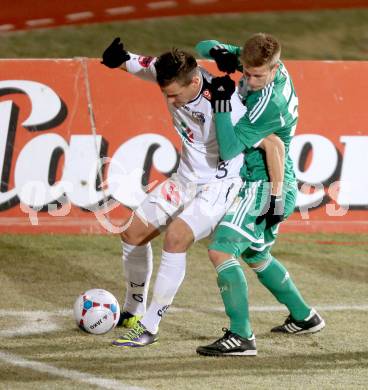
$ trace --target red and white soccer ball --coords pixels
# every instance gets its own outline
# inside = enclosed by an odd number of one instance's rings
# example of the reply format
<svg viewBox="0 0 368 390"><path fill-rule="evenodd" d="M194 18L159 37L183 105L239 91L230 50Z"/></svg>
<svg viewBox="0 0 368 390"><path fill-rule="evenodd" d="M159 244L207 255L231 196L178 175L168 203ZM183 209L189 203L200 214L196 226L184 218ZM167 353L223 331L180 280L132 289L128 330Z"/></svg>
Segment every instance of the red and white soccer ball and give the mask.
<svg viewBox="0 0 368 390"><path fill-rule="evenodd" d="M93 334L103 334L108 332L116 326L120 316L120 308L117 299L108 291L101 289L90 289L79 296L75 302L74 307L74 318L79 328Z"/></svg>

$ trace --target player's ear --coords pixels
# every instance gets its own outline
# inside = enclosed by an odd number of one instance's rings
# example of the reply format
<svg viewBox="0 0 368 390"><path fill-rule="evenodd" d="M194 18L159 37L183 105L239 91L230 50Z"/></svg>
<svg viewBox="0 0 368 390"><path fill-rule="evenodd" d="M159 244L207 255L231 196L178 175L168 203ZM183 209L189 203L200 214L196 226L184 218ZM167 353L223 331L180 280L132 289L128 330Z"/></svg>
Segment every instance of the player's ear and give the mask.
<svg viewBox="0 0 368 390"><path fill-rule="evenodd" d="M277 63L273 66L272 72L275 74L277 71L280 65L281 64Z"/></svg>
<svg viewBox="0 0 368 390"><path fill-rule="evenodd" d="M196 76L193 76L192 80L192 84L196 85L194 86L199 86L201 82L201 79L199 75L194 75Z"/></svg>

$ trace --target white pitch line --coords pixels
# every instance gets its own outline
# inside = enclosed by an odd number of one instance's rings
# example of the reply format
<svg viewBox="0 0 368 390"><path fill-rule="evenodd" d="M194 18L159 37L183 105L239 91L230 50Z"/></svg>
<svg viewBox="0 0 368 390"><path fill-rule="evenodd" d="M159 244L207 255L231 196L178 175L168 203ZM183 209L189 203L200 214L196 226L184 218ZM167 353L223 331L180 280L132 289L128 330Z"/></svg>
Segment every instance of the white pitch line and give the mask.
<svg viewBox="0 0 368 390"><path fill-rule="evenodd" d="M368 304L353 304L351 305L313 305L314 308L321 311L367 311L368 309ZM287 310L285 306L278 305L275 305L271 306L250 306L250 311L264 312L268 312L270 311L274 312L281 311L285 311Z"/></svg>
<svg viewBox="0 0 368 390"><path fill-rule="evenodd" d="M30 317L36 319L39 317L47 316L49 318L53 316L72 317L74 311L70 309L63 309L52 311L42 311L38 310L32 311L31 310L27 311L21 310L22 311L0 309L0 317L6 317L7 315L23 317ZM323 304L312 305L315 309L323 311L368 311L368 304L343 304L339 305ZM168 313L183 312L215 312L224 311L224 307L212 307L206 308L200 307L196 308L176 307L172 306L168 312ZM258 306L250 305L249 310L256 312L282 312L287 310L283 305L268 305Z"/></svg>
<svg viewBox="0 0 368 390"><path fill-rule="evenodd" d="M363 304L359 305L317 305L314 307L318 310L325 311L367 311L368 309L368 304Z"/></svg>
<svg viewBox="0 0 368 390"><path fill-rule="evenodd" d="M116 380L99 377L88 373L79 372L79 371L60 368L47 364L31 360L26 359L16 355L3 352L0 351L0 360L4 361L12 365L28 368L39 372L43 372L52 375L67 378L77 382L86 383L97 386L104 389L121 390L148 390L141 387L131 386L127 385ZM0 317L13 316L26 317L29 322L27 327L24 326L13 331L4 330L0 332L0 336L19 335L48 332L56 330L57 326L54 322L47 323L54 316L72 316L72 310L63 309L55 311L26 311L0 310ZM315 308L322 311L368 311L368 304L353 304L351 305L316 305ZM224 307L204 309L178 308L172 307L170 313L181 312L224 312ZM272 306L250 306L250 311L265 312L272 312L287 311L282 305L274 305ZM40 319L44 320L46 324L40 324Z"/></svg>
<svg viewBox="0 0 368 390"><path fill-rule="evenodd" d="M16 317L22 325L18 326L14 326L10 329L6 329L0 330L0 337L6 337L23 336L35 334L48 333L59 330L61 326L58 322L55 317L66 317L73 318L73 311L69 309L64 309L52 311L26 311L4 310L0 310L0 317L4 318L11 317ZM315 309L322 311L336 312L339 311L368 311L368 304L354 304L350 305L345 304L341 305L314 305ZM169 315L176 313L224 313L224 307L199 308L171 307L167 314ZM250 306L249 309L252 312L287 312L286 306L278 305L271 305L269 306Z"/></svg>
<svg viewBox="0 0 368 390"><path fill-rule="evenodd" d="M9 315L22 317L23 316L41 316L45 315L45 313L50 316L56 315L57 316L70 316L73 312L74 311L70 309L50 310L52 311L44 310L46 311L40 310L16 310L8 309L10 310L0 309L0 317L3 317Z"/></svg>
<svg viewBox="0 0 368 390"><path fill-rule="evenodd" d="M321 311L368 311L368 304L354 304L350 305L313 305L314 308ZM171 312L173 313L176 312L207 312L205 313L214 312L224 312L224 307L210 308L206 309L202 308L195 309L189 308L185 308L173 307L169 309L168 314ZM287 311L286 307L279 305L272 305L268 306L250 306L248 310L255 312L282 312Z"/></svg>
<svg viewBox="0 0 368 390"><path fill-rule="evenodd" d="M116 380L103 378L89 373L85 373L74 370L60 368L47 364L22 358L16 355L3 352L0 351L0 360L16 366L32 369L32 370L45 373L52 375L70 379L77 382L86 383L105 389L118 390L148 390L141 387L131 386L127 385Z"/></svg>
<svg viewBox="0 0 368 390"><path fill-rule="evenodd" d="M14 317L21 318L22 322L21 326L7 330L7 329L0 331L0 337L5 337L22 336L41 333L52 332L57 330L61 327L56 323L54 321L54 317L53 313L42 311L30 311L24 312L8 311L2 310L0 312L0 316L4 318L9 317Z"/></svg>

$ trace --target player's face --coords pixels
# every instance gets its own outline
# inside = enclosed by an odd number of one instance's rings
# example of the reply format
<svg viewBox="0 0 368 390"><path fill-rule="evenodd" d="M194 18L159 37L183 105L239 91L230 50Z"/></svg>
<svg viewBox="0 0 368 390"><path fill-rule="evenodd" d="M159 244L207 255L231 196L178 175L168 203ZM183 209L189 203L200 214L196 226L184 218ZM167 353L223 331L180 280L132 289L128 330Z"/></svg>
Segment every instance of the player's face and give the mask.
<svg viewBox="0 0 368 390"><path fill-rule="evenodd" d="M165 87L160 87L167 100L169 104L175 106L173 107L179 108L183 106L192 100L198 95L200 86L200 78L197 76L195 76L189 85L183 85L180 83L175 81Z"/></svg>
<svg viewBox="0 0 368 390"><path fill-rule="evenodd" d="M250 67L243 63L243 73L247 83L249 89L255 91L263 89L267 85L272 82L275 76L279 65L277 64L271 67L267 64L257 67Z"/></svg>

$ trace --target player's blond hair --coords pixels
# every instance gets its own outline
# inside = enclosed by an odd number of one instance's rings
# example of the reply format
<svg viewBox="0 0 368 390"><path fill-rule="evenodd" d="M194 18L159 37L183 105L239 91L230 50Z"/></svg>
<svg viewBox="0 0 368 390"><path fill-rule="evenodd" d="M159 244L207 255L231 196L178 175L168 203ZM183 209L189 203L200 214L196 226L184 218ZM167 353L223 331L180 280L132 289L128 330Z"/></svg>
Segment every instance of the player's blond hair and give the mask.
<svg viewBox="0 0 368 390"><path fill-rule="evenodd" d="M191 84L193 77L198 73L198 66L195 58L190 54L184 51L174 48L169 52L167 52L160 55L155 63L155 67L157 75L157 82L161 87L165 87L175 81L185 86Z"/></svg>
<svg viewBox="0 0 368 390"><path fill-rule="evenodd" d="M277 64L280 59L281 51L281 45L279 41L274 37L269 34L263 33L257 33L250 37L245 43L243 47L242 55L242 59L245 64L250 67L257 67L262 66L266 64L270 66L270 68Z"/></svg>

